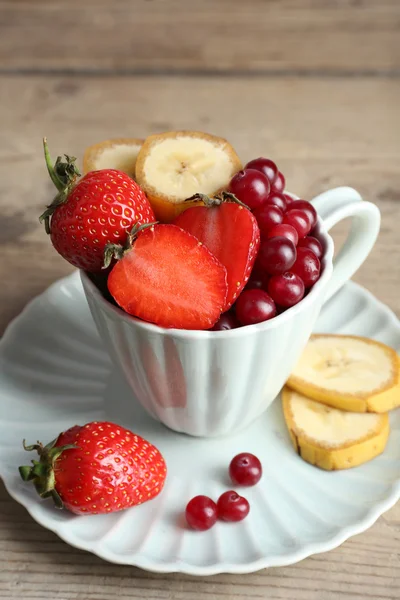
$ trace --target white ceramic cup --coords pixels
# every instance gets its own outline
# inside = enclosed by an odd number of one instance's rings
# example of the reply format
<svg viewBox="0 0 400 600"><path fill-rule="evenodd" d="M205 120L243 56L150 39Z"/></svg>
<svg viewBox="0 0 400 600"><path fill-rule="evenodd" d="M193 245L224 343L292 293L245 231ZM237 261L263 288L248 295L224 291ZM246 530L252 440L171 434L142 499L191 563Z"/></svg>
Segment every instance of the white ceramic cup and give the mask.
<svg viewBox="0 0 400 600"><path fill-rule="evenodd" d="M319 214L316 232L324 248L321 277L308 294L300 303L269 321L228 331L193 331L162 328L132 317L107 301L85 273L80 273L88 303L99 332L114 362L121 368L132 390L132 402L139 401L149 414L173 430L196 436L216 436L228 434L244 428L266 410L279 393L307 342L323 304L348 280L363 262L374 245L380 227L380 213L375 205L364 201L353 188L340 187L321 194L312 201ZM352 216L352 227L346 243L333 262L334 242L327 232L338 222Z"/></svg>

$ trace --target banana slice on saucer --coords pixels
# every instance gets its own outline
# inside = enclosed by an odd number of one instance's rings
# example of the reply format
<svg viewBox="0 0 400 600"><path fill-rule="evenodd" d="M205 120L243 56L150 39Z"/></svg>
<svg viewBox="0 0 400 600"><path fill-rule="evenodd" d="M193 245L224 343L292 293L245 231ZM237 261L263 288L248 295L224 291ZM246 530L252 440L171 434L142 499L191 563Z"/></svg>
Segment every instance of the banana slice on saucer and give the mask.
<svg viewBox="0 0 400 600"><path fill-rule="evenodd" d="M319 403L285 386L282 393L282 397L284 416L293 446L302 459L309 463L325 470L338 470L352 468L371 460L383 452L387 442L390 430L388 414L363 414L344 411Z"/></svg>
<svg viewBox="0 0 400 600"><path fill-rule="evenodd" d="M287 383L290 388L318 402L346 411L384 413L400 405L400 367L399 358L395 350L379 342L366 338L347 335L323 335L312 335Z"/></svg>

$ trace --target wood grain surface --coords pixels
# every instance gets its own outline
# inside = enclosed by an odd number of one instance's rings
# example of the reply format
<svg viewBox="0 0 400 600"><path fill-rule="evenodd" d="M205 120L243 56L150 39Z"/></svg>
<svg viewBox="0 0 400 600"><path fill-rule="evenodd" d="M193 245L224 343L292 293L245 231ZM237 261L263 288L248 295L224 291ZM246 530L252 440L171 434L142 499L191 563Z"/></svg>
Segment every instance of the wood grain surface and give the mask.
<svg viewBox="0 0 400 600"><path fill-rule="evenodd" d="M72 269L53 251L37 217L53 195L43 162L41 139L46 134L53 156L66 152L81 157L85 146L105 138L123 136L142 137L158 131L182 128L205 130L228 138L244 160L263 154L274 157L286 175L288 189L308 199L329 188L344 184L357 188L366 199L377 203L382 213L382 231L373 252L354 278L400 315L399 261L400 183L400 3L396 0L209 0L114 0L0 0L0 282L0 332L31 298ZM271 600L400 600L400 504L384 515L372 528L329 553L310 558L288 568L266 570L247 576L223 575L201 579L178 574L156 575L133 568L108 564L93 555L71 548L34 522L0 486L0 599L63 600L166 599L170 600L267 598ZM333 235L339 247L347 232L346 224L336 228Z"/></svg>
<svg viewBox="0 0 400 600"><path fill-rule="evenodd" d="M0 570L0 598L28 600L48 599L57 600L128 600L242 600L246 599L291 600L398 600L400 587L400 505L385 514L373 528L333 551L307 559L296 565L284 568L274 568L247 575L222 575L200 578L178 574L160 575L149 573L132 567L109 564L91 554L69 547L52 533L42 528L32 520L25 510L10 499L6 492L0 489L0 555L2 559Z"/></svg>
<svg viewBox="0 0 400 600"><path fill-rule="evenodd" d="M2 16L0 23L0 64L3 70L17 69L40 71L52 70L122 73L145 72L155 73L165 70L172 72L239 72L254 73L291 71L317 75L323 73L353 73L360 70L369 73L397 74L400 67L398 31L400 18L400 3L396 0L261 0L188 0L119 0L112 2L105 0L10 0L1 2Z"/></svg>

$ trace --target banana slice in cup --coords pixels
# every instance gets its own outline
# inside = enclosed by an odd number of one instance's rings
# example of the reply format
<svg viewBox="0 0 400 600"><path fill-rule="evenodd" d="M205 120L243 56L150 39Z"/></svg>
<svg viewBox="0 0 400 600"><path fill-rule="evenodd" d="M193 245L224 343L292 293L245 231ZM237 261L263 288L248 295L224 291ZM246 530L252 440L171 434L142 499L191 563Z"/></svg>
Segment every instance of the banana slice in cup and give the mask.
<svg viewBox="0 0 400 600"><path fill-rule="evenodd" d="M234 149L225 139L201 132L189 131L175 131L149 136L145 141L138 155L136 166L136 179L150 200L157 219L164 222L170 222L181 212L192 204L183 202L188 198L197 193L202 193L211 196L227 186L235 173L241 169L241 162Z"/></svg>
<svg viewBox="0 0 400 600"><path fill-rule="evenodd" d="M83 173L85 174L91 171L105 169L117 169L126 173L135 180L135 175L136 159L144 141L136 138L117 138L115 139L106 140L88 147L85 151L83 161Z"/></svg>

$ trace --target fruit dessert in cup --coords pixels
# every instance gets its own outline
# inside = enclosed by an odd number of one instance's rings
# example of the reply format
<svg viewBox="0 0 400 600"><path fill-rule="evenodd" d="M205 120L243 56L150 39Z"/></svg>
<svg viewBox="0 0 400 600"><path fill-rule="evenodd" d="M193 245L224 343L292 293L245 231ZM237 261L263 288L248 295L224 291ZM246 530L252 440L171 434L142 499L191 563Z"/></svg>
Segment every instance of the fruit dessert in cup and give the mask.
<svg viewBox="0 0 400 600"><path fill-rule="evenodd" d="M196 435L221 435L244 427L265 410L283 386L308 339L323 302L347 280L365 258L375 240L379 225L379 212L348 187L326 193L317 201L328 218L329 228L342 217L355 216L354 242L340 258L333 279L333 244L313 204L285 192L285 178L271 158L252 159L243 169L234 148L225 140L206 134L184 131L155 135L145 140L134 158L134 179L118 169L91 170L81 179L71 156L52 164L46 148L46 161L50 175L57 188L57 195L42 217L57 252L81 270L83 286L93 317L111 355L120 364L134 395L149 413L173 429Z"/></svg>
<svg viewBox="0 0 400 600"><path fill-rule="evenodd" d="M74 159L59 160L53 166L45 144L47 167L59 193L42 217L56 250L72 264L92 274L98 274L105 268L111 267L107 280L107 288L115 302L129 314L160 326L187 329L219 329L220 318L224 328L249 325L273 318L276 314L300 301L307 290L319 279L322 247L317 239L308 235L315 226L318 215L312 205L283 193L284 178L272 160L261 158L249 162L243 170L234 149L223 139L194 132L170 133L149 137L146 141L124 139L98 144L86 150L84 163L86 174L79 182ZM141 181L142 187L118 169L92 169L97 165L113 164L113 159ZM168 225L157 223L153 208L169 222L173 211L180 214ZM253 272L248 289L243 290ZM223 314L236 304L229 315ZM306 244L297 250L298 242Z"/></svg>

